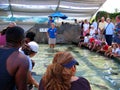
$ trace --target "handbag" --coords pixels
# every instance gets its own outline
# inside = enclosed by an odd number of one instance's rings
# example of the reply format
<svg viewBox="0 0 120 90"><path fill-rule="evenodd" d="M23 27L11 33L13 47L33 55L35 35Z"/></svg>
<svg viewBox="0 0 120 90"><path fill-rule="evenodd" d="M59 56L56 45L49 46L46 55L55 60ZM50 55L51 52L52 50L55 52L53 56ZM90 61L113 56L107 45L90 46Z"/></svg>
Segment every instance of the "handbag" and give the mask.
<svg viewBox="0 0 120 90"><path fill-rule="evenodd" d="M106 30L108 27L110 23L109 23L103 32L104 36L106 34Z"/></svg>

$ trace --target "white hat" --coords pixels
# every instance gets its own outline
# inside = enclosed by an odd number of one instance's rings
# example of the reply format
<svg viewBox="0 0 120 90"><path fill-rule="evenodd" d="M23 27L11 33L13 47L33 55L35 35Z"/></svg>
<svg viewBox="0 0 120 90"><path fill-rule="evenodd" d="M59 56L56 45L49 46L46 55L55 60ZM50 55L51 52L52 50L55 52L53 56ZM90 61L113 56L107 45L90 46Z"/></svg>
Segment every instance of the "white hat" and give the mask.
<svg viewBox="0 0 120 90"><path fill-rule="evenodd" d="M94 27L92 24L91 27Z"/></svg>
<svg viewBox="0 0 120 90"><path fill-rule="evenodd" d="M39 46L36 42L32 41L27 44L30 46L31 50L37 53L39 48Z"/></svg>

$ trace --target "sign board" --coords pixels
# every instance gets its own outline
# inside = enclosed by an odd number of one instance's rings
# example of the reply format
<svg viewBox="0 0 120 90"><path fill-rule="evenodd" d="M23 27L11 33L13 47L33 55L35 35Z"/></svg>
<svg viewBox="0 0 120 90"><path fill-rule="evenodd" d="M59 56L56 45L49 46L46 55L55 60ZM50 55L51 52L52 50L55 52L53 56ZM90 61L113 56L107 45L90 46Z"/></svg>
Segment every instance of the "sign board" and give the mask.
<svg viewBox="0 0 120 90"><path fill-rule="evenodd" d="M47 32L48 30L48 28L41 28L40 27L39 32Z"/></svg>

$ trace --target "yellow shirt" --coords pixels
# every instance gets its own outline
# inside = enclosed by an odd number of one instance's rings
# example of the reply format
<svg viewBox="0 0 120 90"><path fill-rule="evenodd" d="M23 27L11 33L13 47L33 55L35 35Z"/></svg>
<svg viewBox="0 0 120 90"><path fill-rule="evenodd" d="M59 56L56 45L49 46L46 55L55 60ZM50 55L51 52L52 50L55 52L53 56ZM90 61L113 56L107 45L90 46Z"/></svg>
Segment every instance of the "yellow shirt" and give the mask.
<svg viewBox="0 0 120 90"><path fill-rule="evenodd" d="M104 22L100 22L99 24L99 28L100 30L104 30L106 24L105 20Z"/></svg>

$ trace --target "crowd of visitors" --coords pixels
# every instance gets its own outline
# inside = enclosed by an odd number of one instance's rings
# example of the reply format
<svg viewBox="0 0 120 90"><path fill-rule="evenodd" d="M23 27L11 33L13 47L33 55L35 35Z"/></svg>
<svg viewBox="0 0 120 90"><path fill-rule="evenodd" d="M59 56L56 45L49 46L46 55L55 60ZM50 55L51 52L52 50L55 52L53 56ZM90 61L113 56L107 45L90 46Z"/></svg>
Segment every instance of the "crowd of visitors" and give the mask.
<svg viewBox="0 0 120 90"><path fill-rule="evenodd" d="M0 90L32 90L33 86L33 85L37 88L39 87L39 83L32 77L32 70L35 64L35 63L32 59L31 61L31 57L35 56L38 51L39 47L37 43L34 41L35 33L31 32L26 33L26 38L25 36L24 29L18 26L17 26L15 22L11 22L6 29L2 30L1 34L2 34L0 38L1 41L0 46L0 61L1 59L0 66ZM4 38L3 40L3 36L4 34Z"/></svg>
<svg viewBox="0 0 120 90"><path fill-rule="evenodd" d="M112 23L110 18L107 18L105 22L105 18L103 16L99 21L98 23L94 21L93 22L90 26L90 22L89 24L87 20L85 20L81 27L83 27L82 30L83 28L83 32L81 36L80 37L80 41L78 46L80 47L83 46L91 50L92 51L94 51L102 53L106 56L111 57L120 57L120 15L116 16L116 25L115 25Z"/></svg>
<svg viewBox="0 0 120 90"><path fill-rule="evenodd" d="M43 77L40 82L40 84L33 78L32 74L32 70L35 64L35 62L30 58L34 56L35 56L38 51L39 47L37 43L34 41L35 33L31 32L27 32L25 37L24 29L20 27L15 24L12 23L11 26L2 31L2 34L4 30L5 39L2 41L6 43L0 47L0 61L1 59L0 66L0 90L33 90L33 85L40 90L89 90L91 89L88 80L82 77L79 77L75 76L76 70L76 65L80 65L79 64L72 55L68 52L58 52L55 56L53 60L53 63L48 66L45 75L43 75ZM49 44L51 45L50 48L54 48L56 40L55 41L56 35L56 31L54 23L51 23L51 26L48 31Z"/></svg>
<svg viewBox="0 0 120 90"><path fill-rule="evenodd" d="M25 34L23 28L20 27L15 24L17 23L11 22L8 27L1 32L0 39L0 86L0 90L30 90L33 88L33 84L39 90L91 90L90 84L88 80L82 77L79 77L75 76L76 70L76 65L80 65L79 64L76 59L72 56L72 54L68 52L60 52L56 53L53 59L52 64L48 65L48 66L45 73L39 83L32 77L32 70L35 64L34 60L31 59L31 57L35 56L39 49L39 45L34 41L35 33L31 32L28 32L25 38ZM109 57L120 57L120 17L119 14L116 18L116 25L115 25L111 22L110 18L104 19L106 18L102 17L97 24L94 20L92 24L91 24L86 20L80 24L81 26L82 31L82 35L80 37L79 47L80 47L84 46L92 51L96 51L97 53L101 53ZM48 30L47 35L50 47L50 48L54 48L56 43L56 30L55 26L51 17L50 17L48 24L50 24L50 28Z"/></svg>

